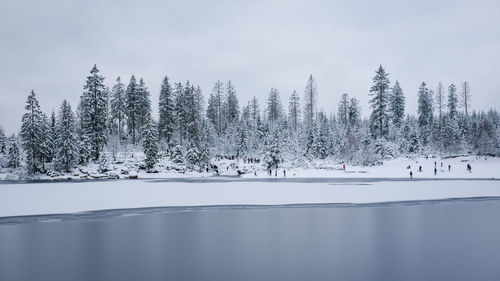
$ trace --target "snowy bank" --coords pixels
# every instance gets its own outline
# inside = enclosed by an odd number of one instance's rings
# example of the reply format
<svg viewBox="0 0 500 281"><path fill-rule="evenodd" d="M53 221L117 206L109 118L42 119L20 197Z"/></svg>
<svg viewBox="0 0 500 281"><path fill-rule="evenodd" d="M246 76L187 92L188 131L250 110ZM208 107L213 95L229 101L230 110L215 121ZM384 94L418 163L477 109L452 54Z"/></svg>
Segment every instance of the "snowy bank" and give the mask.
<svg viewBox="0 0 500 281"><path fill-rule="evenodd" d="M209 179L197 182L166 181L150 179L142 180L122 180L95 182L68 182L28 184L0 184L0 217L51 214L71 213L95 210L172 206L248 205L314 204L319 203L370 203L457 198L500 196L500 181L492 180L474 180L372 181L360 180L318 181L288 182L284 180L277 181L213 180Z"/></svg>

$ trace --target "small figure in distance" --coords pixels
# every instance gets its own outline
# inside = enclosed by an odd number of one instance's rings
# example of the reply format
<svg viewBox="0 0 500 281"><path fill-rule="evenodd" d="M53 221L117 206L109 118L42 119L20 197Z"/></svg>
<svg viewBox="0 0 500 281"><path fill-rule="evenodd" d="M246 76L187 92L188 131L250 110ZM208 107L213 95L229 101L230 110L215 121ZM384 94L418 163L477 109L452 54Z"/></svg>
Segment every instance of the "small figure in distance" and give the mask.
<svg viewBox="0 0 500 281"><path fill-rule="evenodd" d="M411 165L409 165L408 164L407 169L411 169Z"/></svg>
<svg viewBox="0 0 500 281"><path fill-rule="evenodd" d="M437 175L437 168L434 168L434 175Z"/></svg>
<svg viewBox="0 0 500 281"><path fill-rule="evenodd" d="M410 172L410 179L414 178L413 177L413 174L411 170Z"/></svg>
<svg viewBox="0 0 500 281"><path fill-rule="evenodd" d="M451 171L451 165L449 163L448 168L448 170Z"/></svg>
<svg viewBox="0 0 500 281"><path fill-rule="evenodd" d="M284 168L283 173L284 177L286 177L286 170Z"/></svg>
<svg viewBox="0 0 500 281"><path fill-rule="evenodd" d="M422 166L419 166L419 170L417 171L422 172Z"/></svg>

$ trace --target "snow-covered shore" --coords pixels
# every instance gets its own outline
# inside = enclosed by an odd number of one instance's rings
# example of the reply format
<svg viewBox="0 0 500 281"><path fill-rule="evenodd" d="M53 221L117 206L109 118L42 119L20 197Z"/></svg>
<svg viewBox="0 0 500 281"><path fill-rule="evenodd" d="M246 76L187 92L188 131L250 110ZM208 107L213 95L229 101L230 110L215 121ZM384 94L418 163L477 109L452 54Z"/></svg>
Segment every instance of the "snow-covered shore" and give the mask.
<svg viewBox="0 0 500 281"><path fill-rule="evenodd" d="M385 161L379 165L367 166L346 164L344 171L343 164L331 159L317 160L310 162L301 162L285 161L277 171L273 168L271 177L263 164L246 163L242 160L226 160L212 161L218 168L219 175L226 176L239 176L247 178L254 178L285 177L283 170L286 170L286 177L311 178L408 178L411 170L414 178L500 178L500 157L480 157L468 155L450 158L432 157L398 158ZM37 179L47 180L52 179L105 179L137 177L142 178L206 178L216 176L216 172L212 169L207 172L190 171L183 165L163 159L156 166L155 173L148 173L142 167L142 158L134 158L127 161L105 164L105 170L98 164L91 164L77 168L71 173L62 174L52 173L48 175L37 175ZM5 169L0 174L0 180L16 180L20 177L16 172ZM467 163L472 166L472 172L466 172ZM433 173L436 161L437 173ZM422 172L418 172L420 166L422 166Z"/></svg>
<svg viewBox="0 0 500 281"><path fill-rule="evenodd" d="M275 181L260 181L230 180L226 182L219 180L208 180L197 182L166 181L151 179L142 180L124 180L93 182L55 182L32 184L0 184L0 217L52 214L63 214L98 210L155 207L178 206L248 205L316 204L321 203L369 203L478 197L500 197L500 180L462 180L384 181L343 180L338 182L318 181L289 182L285 180Z"/></svg>

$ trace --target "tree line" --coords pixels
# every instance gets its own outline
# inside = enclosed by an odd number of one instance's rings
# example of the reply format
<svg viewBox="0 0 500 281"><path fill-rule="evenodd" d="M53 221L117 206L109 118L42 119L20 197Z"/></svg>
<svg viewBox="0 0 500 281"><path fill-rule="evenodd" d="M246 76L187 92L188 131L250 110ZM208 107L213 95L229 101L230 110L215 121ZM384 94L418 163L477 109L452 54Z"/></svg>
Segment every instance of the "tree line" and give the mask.
<svg viewBox="0 0 500 281"><path fill-rule="evenodd" d="M271 88L263 109L255 96L240 107L235 86L232 82L216 82L205 103L201 88L188 81L184 83L171 83L167 76L162 81L158 103L159 115L157 119L152 117L150 93L143 79L132 76L126 86L119 76L110 90L105 86L103 78L95 64L85 82L76 110L64 99L56 115L53 110L50 116L42 112L34 90L28 95L19 136L6 137L0 128L0 153L8 156L6 166L17 168L23 161L29 174L44 173L51 169L69 173L75 166L116 158L116 154L130 147L143 149L145 166L151 170L162 157L193 170L210 169L212 159L221 157L252 158L263 159L266 167L277 167L285 159L294 166L306 161L329 158L359 164L372 164L384 159L411 154L457 154L461 153L494 154L499 152L499 120L497 110L471 111L471 96L469 82L462 82L460 92L453 83L446 88L440 82L434 92L423 81L417 91L418 105L416 116L405 113L405 95L399 82L391 83L388 74L381 65L376 70L370 90L370 114L368 119L362 118L358 99L345 93L340 98L336 115L318 110L317 101L318 94L316 82L312 74L308 77L302 96L295 90L290 96L287 106L282 104L279 89Z"/></svg>

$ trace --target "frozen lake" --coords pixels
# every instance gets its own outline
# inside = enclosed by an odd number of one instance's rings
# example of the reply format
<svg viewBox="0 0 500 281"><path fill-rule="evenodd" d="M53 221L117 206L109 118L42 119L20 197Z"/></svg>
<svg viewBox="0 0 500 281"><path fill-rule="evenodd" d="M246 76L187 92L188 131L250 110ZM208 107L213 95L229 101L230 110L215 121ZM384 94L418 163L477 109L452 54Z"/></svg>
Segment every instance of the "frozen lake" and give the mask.
<svg viewBox="0 0 500 281"><path fill-rule="evenodd" d="M500 224L498 217L500 210L500 199L496 198L466 199L356 205L335 204L270 207L180 207L93 212L74 215L41 216L23 221L0 220L0 280L175 280L498 280L500 276Z"/></svg>

